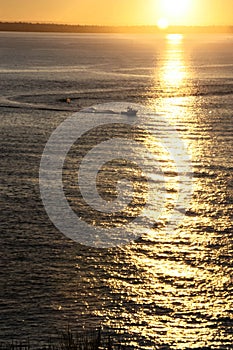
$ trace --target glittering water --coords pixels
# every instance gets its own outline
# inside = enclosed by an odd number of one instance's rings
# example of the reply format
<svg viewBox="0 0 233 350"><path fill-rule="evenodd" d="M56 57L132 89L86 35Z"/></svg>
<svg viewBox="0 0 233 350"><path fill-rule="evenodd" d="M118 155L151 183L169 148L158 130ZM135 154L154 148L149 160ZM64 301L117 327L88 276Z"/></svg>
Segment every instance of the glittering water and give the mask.
<svg viewBox="0 0 233 350"><path fill-rule="evenodd" d="M122 342L127 342L132 348L151 349L154 343L158 349L186 349L191 348L232 349L233 345L233 276L232 256L233 250L232 204L233 198L232 154L233 142L232 130L233 90L233 37L229 35L188 36L172 35L167 37L148 35L72 35L1 33L0 38L1 61L0 65L1 187L1 305L0 340L32 338L39 341L47 339L68 325L75 330L95 327L99 325L116 330ZM100 250L81 246L64 237L50 222L41 201L38 180L40 159L45 145L52 131L64 120L74 112L94 104L114 101L137 102L164 113L169 121L179 131L191 154L194 171L194 190L192 202L184 220L173 235L165 235L162 229L163 217L156 227L136 242L124 247ZM171 187L168 193L171 199L176 193L176 188ZM168 161L164 165L173 177ZM66 102L67 97L71 99L71 103ZM72 181L68 174L67 182Z"/></svg>

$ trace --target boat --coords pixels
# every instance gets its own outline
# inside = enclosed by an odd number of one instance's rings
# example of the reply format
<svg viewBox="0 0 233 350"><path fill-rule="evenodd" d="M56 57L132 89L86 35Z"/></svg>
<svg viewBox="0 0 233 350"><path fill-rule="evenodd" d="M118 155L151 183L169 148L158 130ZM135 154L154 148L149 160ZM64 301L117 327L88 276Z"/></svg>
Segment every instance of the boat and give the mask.
<svg viewBox="0 0 233 350"><path fill-rule="evenodd" d="M128 106L127 111L122 111L121 114L123 115L132 116L136 116L138 111L139 110L134 109L130 107L129 108Z"/></svg>
<svg viewBox="0 0 233 350"><path fill-rule="evenodd" d="M138 110L134 109L130 107L128 107L126 111L116 112L118 111L111 110L105 109L107 110L101 110L94 107L90 107L83 110L81 111L85 113L90 113L107 114L118 114L120 113L121 115L134 116L134 118L137 114Z"/></svg>

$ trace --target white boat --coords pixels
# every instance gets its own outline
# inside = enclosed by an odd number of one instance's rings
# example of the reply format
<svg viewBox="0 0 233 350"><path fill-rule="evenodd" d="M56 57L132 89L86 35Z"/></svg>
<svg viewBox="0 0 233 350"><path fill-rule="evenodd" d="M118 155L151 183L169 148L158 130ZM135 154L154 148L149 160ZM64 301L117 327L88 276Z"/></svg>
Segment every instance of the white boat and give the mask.
<svg viewBox="0 0 233 350"><path fill-rule="evenodd" d="M138 110L134 109L130 107L128 107L126 111L116 112L118 111L111 110L105 109L107 110L100 110L94 107L90 107L85 109L84 109L80 112L89 113L107 114L118 114L120 113L121 115L134 116L134 118L137 114Z"/></svg>

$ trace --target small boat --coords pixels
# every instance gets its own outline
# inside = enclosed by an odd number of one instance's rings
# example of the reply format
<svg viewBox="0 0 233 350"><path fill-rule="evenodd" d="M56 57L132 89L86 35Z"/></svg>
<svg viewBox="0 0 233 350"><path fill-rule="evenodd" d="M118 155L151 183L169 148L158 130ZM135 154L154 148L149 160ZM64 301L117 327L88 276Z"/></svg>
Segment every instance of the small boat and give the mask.
<svg viewBox="0 0 233 350"><path fill-rule="evenodd" d="M130 107L128 107L126 111L116 112L118 111L111 110L105 109L107 110L100 110L94 107L90 107L83 110L81 111L85 113L90 113L107 114L118 114L120 113L121 115L134 116L134 118L137 114L138 110L134 109Z"/></svg>
<svg viewBox="0 0 233 350"><path fill-rule="evenodd" d="M123 115L132 116L136 116L138 111L139 110L134 109L130 107L129 108L128 106L127 111L124 111L120 113Z"/></svg>

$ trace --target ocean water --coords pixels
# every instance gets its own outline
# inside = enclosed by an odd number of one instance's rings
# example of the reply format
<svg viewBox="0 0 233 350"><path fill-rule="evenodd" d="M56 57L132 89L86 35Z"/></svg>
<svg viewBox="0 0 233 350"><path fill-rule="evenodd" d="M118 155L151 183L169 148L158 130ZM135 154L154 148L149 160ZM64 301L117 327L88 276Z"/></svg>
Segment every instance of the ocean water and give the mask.
<svg viewBox="0 0 233 350"><path fill-rule="evenodd" d="M4 341L30 339L35 343L54 337L68 326L75 331L102 326L106 330L111 329L118 341L132 349L197 349L233 349L233 266L232 262L233 246L233 111L233 35L133 35L0 33L0 92L1 172L0 176L1 198L1 242L0 339ZM97 104L111 102L138 103L159 113L164 113L165 118L179 133L189 152L193 167L193 190L192 199L184 219L171 234L165 234L163 228L166 223L166 216L160 218L157 225L139 239L125 246L101 249L81 245L67 238L50 221L42 202L39 187L39 165L44 148L51 134L60 123L75 112ZM70 203L76 205L72 198L76 198L72 165L72 155L70 153L65 172L65 182ZM175 174L170 173L171 186L166 207L168 211L177 192L173 179ZM169 160L162 159L165 173L171 171ZM98 120L98 113L83 117L83 126L90 117ZM68 97L72 103L65 102Z"/></svg>

